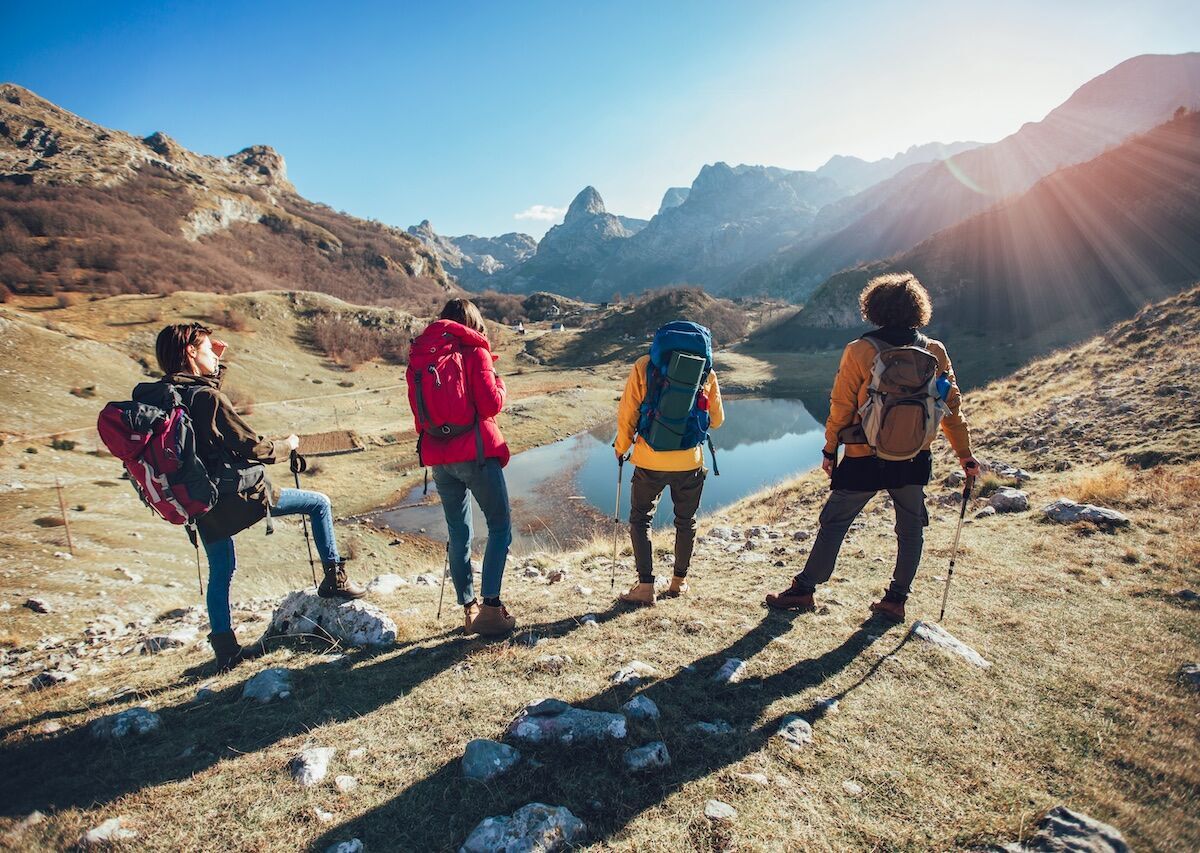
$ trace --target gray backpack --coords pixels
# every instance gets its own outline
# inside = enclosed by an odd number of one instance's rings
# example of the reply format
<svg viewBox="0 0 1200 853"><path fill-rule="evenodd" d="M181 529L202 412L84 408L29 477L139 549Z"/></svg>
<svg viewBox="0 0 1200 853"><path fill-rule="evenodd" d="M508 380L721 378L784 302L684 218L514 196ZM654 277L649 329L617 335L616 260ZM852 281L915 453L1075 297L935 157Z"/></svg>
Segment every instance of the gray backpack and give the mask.
<svg viewBox="0 0 1200 853"><path fill-rule="evenodd" d="M914 344L893 347L869 335L865 337L876 349L866 401L857 411L861 421L844 429L840 437L844 444L868 444L878 458L894 461L905 461L914 458L936 435L946 409L938 390L939 364L936 356L927 349L928 339L920 334Z"/></svg>

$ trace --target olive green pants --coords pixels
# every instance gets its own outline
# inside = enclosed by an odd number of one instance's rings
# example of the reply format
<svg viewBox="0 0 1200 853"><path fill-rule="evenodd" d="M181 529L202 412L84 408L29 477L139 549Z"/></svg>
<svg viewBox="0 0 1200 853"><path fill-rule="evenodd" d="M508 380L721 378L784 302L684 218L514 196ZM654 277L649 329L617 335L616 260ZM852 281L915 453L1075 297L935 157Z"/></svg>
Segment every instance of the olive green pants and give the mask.
<svg viewBox="0 0 1200 853"><path fill-rule="evenodd" d="M651 524L663 491L669 488L675 514L674 523L676 534L674 552L674 576L686 578L693 550L696 527L696 514L699 507L706 474L703 468L677 472L663 472L637 468L632 478L630 524L632 546L639 582L650 583L654 581L652 546L650 535Z"/></svg>

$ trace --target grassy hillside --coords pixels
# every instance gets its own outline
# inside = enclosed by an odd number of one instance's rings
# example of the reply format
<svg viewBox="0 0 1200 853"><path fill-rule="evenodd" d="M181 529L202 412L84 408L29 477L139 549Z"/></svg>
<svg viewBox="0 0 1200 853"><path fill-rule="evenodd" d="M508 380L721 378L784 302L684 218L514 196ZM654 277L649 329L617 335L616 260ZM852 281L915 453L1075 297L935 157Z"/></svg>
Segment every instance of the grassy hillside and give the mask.
<svg viewBox="0 0 1200 853"><path fill-rule="evenodd" d="M803 562L824 492L820 474L800 477L705 521L745 531L739 542L708 535L697 548L692 596L630 612L611 605L607 541L581 553L543 555L528 564L567 570L567 581L553 584L510 567L503 595L525 630L510 643L465 639L454 630L455 612L435 623L436 588L411 586L376 602L402 625L399 645L377 654L284 644L259 661L212 680L200 669L207 653L197 647L149 658L117 656L75 682L36 692L10 687L1 712L0 819L12 847L68 847L86 829L118 814L139 833L134 849L279 848L319 850L356 836L370 849L455 850L479 820L537 800L568 807L588 824L587 849L956 850L1023 837L1045 810L1060 802L1118 826L1137 850L1192 850L1200 843L1197 693L1176 679L1181 664L1200 658L1200 610L1177 590L1197 586L1199 482L1191 465L1200 435L1193 399L1200 362L1200 290L1194 289L1073 350L1059 353L967 397L980 457L1028 468L1031 512L973 517L964 532L945 627L993 663L986 672L865 616L886 580L894 549L890 509L877 498L848 538L835 581L820 591L818 612L794 617L766 612L761 594L782 587ZM598 748L524 750L537 760L485 785L464 779L458 763L468 739L497 737L525 703L548 696L609 712L640 692L659 705L659 721L631 724L627 743ZM936 616L953 531L955 492L933 485L924 565L909 603L910 617ZM160 732L116 747L91 742L84 727L97 716L141 703L162 714ZM1062 495L1125 511L1133 524L1116 532L1044 523L1037 508ZM295 681L292 699L263 707L238 699L245 679L270 665L290 668ZM308 745L337 747L327 781L307 790L289 779L287 762ZM622 770L622 750L660 738L673 761L661 771L635 777ZM773 736L787 714L801 714L813 724L814 743L794 752ZM656 669L643 686L611 684L610 675L635 658ZM719 688L710 677L731 656L749 662L745 681ZM739 810L732 824L715 825L702 816L709 797ZM374 552L372 570L411 572L416 566L395 566L385 546ZM720 719L732 726L728 735L701 735L691 724ZM342 773L356 778L357 788L341 793L329 781ZM946 447L938 444L937 478L951 470ZM38 824L17 825L35 807L49 815ZM628 550L622 553L619 582L632 580ZM422 570L438 572L440 556L430 553ZM202 679L213 693L196 698Z"/></svg>

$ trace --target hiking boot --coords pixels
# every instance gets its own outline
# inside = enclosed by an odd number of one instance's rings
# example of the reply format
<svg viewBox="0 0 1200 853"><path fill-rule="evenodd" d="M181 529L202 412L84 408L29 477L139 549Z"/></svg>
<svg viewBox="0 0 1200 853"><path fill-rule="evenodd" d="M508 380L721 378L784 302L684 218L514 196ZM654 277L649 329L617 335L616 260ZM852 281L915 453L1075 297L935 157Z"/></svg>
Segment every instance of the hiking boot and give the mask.
<svg viewBox="0 0 1200 853"><path fill-rule="evenodd" d="M687 594L689 587L686 577L672 576L669 588L662 593L662 597L669 598L679 597Z"/></svg>
<svg viewBox="0 0 1200 853"><path fill-rule="evenodd" d="M764 598L767 606L774 609L804 612L812 611L815 607L813 593L801 591L794 580L792 585L787 589L777 594L769 594Z"/></svg>
<svg viewBox="0 0 1200 853"><path fill-rule="evenodd" d="M214 651L218 672L225 672L242 662L259 657L266 651L259 642L246 647L241 646L238 642L234 631L230 631L208 633L207 638Z"/></svg>
<svg viewBox="0 0 1200 853"><path fill-rule="evenodd" d="M870 605L870 611L874 614L894 623L902 623L906 620L904 602L890 601L886 598L881 600Z"/></svg>
<svg viewBox="0 0 1200 853"><path fill-rule="evenodd" d="M357 599L365 596L366 590L349 580L345 568L344 560L324 564L324 577L317 590L319 596L325 598L339 598L347 600Z"/></svg>
<svg viewBox="0 0 1200 853"><path fill-rule="evenodd" d="M512 631L516 624L515 617L511 616L503 605L495 606L485 604L479 605L477 614L470 621L469 632L485 636L502 636Z"/></svg>
<svg viewBox="0 0 1200 853"><path fill-rule="evenodd" d="M619 595L619 600L626 603L647 606L653 606L656 601L655 586L653 582L646 583L638 582L628 591Z"/></svg>
<svg viewBox="0 0 1200 853"><path fill-rule="evenodd" d="M464 634L470 634L474 633L473 624L480 612L480 605L475 599L464 605Z"/></svg>

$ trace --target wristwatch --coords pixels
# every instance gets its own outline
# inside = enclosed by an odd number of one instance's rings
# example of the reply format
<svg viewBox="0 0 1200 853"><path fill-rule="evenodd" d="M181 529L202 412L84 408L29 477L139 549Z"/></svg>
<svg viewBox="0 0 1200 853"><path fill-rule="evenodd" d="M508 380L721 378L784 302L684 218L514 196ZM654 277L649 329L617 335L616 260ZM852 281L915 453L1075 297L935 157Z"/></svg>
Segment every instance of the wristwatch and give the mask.
<svg viewBox="0 0 1200 853"><path fill-rule="evenodd" d="M836 451L832 452L822 450L823 457L830 461L836 461L837 456Z"/></svg>

